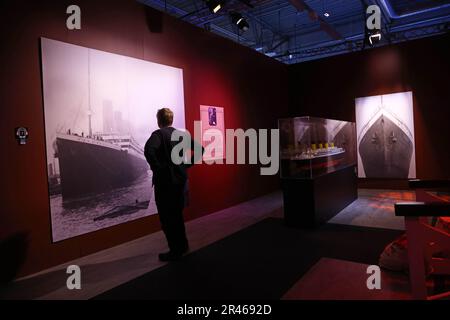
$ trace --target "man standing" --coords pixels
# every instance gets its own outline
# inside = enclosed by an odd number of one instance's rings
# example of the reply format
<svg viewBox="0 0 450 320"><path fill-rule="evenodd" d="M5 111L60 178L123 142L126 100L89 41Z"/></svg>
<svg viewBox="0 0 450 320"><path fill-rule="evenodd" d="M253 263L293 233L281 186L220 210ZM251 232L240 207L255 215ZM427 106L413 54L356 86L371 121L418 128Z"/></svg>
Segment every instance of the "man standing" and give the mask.
<svg viewBox="0 0 450 320"><path fill-rule="evenodd" d="M183 210L185 202L185 193L187 181L187 168L193 165L195 160L193 154L190 165L182 163L178 165L173 163L171 158L172 148L180 142L170 140L173 133L176 129L172 127L174 113L169 108L164 108L157 111L157 121L160 129L154 131L146 143L145 148L145 156L150 166L153 173L153 184L155 188L155 199L162 228L167 240L169 248L169 252L159 254L160 261L171 261L180 259L189 249L188 243L185 230L183 215ZM190 149L194 149L193 142Z"/></svg>

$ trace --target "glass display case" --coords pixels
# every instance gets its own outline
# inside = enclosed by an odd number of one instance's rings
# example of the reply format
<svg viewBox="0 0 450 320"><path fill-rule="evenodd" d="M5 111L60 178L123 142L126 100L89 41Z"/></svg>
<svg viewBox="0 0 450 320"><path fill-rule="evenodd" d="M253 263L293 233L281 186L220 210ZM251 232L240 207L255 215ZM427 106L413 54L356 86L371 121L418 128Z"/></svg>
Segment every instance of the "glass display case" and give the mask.
<svg viewBox="0 0 450 320"><path fill-rule="evenodd" d="M291 178L310 179L348 167L356 165L356 130L355 123L343 121L310 117L305 117L279 119L280 141L280 146L281 178Z"/></svg>

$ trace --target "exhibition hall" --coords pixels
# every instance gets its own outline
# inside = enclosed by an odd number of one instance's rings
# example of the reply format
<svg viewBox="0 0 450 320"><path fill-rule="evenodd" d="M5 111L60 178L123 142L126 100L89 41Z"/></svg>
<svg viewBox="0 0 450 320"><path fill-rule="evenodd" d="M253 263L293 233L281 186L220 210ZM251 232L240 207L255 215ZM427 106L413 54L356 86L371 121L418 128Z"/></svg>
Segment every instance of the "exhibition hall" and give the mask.
<svg viewBox="0 0 450 320"><path fill-rule="evenodd" d="M121 0L29 1L3 0L1 6L1 130L0 295L2 302L14 300L154 300L156 308L170 316L258 316L265 318L303 301L382 300L450 300L450 0Z"/></svg>

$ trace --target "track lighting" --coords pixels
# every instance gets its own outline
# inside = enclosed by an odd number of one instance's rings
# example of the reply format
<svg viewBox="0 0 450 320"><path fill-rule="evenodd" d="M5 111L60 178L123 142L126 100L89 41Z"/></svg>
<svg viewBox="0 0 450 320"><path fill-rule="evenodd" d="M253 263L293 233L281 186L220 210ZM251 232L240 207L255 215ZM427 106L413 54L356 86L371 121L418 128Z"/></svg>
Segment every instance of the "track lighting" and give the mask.
<svg viewBox="0 0 450 320"><path fill-rule="evenodd" d="M372 46L373 46L379 42L381 41L382 36L380 31L377 31L373 32L369 32L368 35L369 44Z"/></svg>
<svg viewBox="0 0 450 320"><path fill-rule="evenodd" d="M230 13L231 19L234 24L237 25L240 30L246 31L249 29L249 25L245 18L239 13L233 12L234 13Z"/></svg>
<svg viewBox="0 0 450 320"><path fill-rule="evenodd" d="M211 12L215 14L216 13L223 8L225 0L206 0L206 4Z"/></svg>

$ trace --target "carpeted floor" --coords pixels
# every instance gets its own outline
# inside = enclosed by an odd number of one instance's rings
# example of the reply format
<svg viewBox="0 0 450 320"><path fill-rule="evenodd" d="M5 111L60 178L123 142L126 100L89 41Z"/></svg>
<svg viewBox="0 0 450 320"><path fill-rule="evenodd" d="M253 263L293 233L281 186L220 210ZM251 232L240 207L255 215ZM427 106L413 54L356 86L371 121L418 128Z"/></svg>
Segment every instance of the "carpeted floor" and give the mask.
<svg viewBox="0 0 450 320"><path fill-rule="evenodd" d="M309 231L289 228L284 225L282 219L269 218L186 256L183 260L171 263L95 297L95 299L280 299L287 290L322 257L326 257L370 264L377 264L379 255L385 246L402 233L401 231L385 229L332 224L326 224L318 229Z"/></svg>
<svg viewBox="0 0 450 320"><path fill-rule="evenodd" d="M411 201L415 201L415 192L411 191L397 190L360 189L358 191L358 198L334 217L327 222L331 223L369 227L373 227L398 230L404 230L404 218L395 215L395 204L399 202Z"/></svg>

